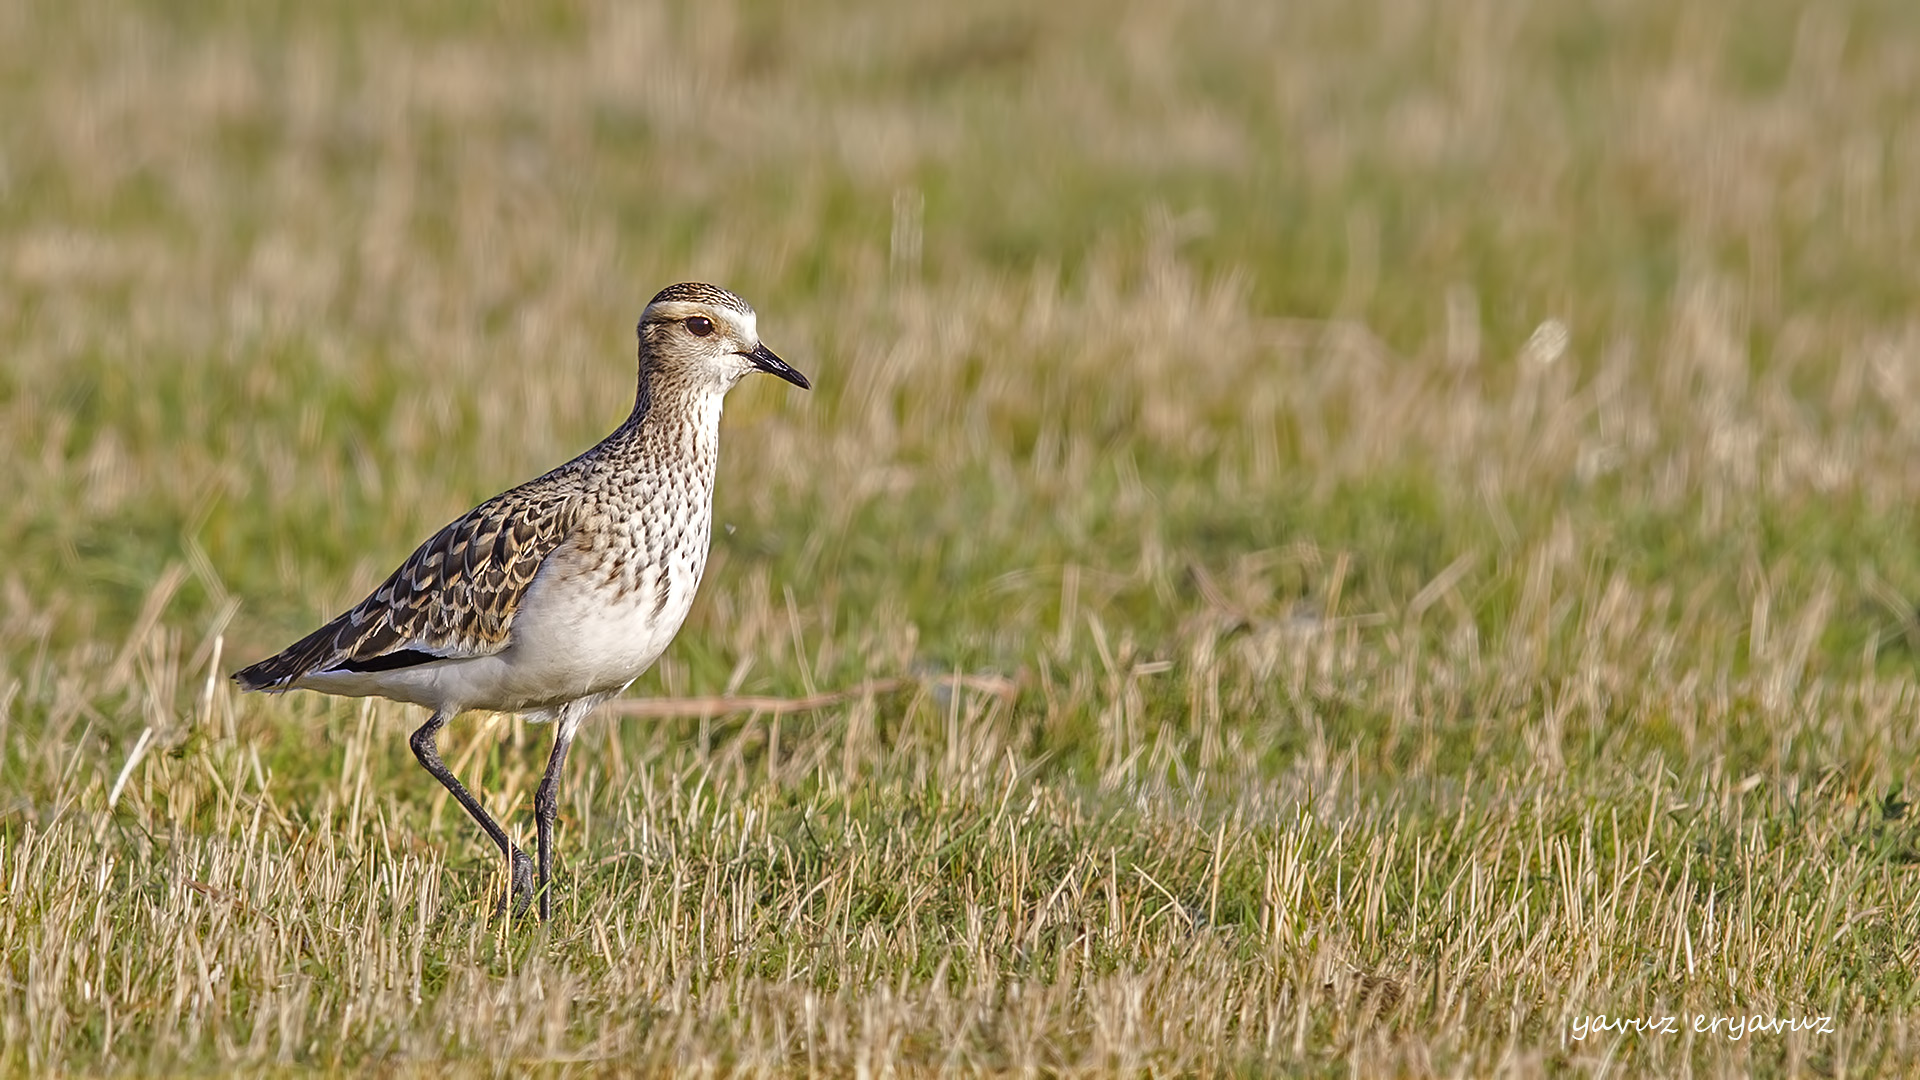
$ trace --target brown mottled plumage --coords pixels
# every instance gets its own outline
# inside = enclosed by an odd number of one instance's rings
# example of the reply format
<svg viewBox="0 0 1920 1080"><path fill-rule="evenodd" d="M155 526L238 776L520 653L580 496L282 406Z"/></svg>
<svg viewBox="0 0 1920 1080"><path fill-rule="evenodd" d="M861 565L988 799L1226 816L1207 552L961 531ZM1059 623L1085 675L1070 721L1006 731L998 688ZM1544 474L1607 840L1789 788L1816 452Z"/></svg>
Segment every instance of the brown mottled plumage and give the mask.
<svg viewBox="0 0 1920 1080"><path fill-rule="evenodd" d="M370 595L354 607L276 655L234 674L245 690L285 690L303 676L323 668L372 671L453 656L479 656L500 651L506 645L517 604L545 560L578 525L581 467L570 465L489 500L449 524L425 542Z"/></svg>
<svg viewBox="0 0 1920 1080"><path fill-rule="evenodd" d="M539 841L538 892L542 919L549 915L550 837L558 779L573 733L593 706L625 689L665 648L689 611L707 556L721 408L726 392L751 370L767 371L806 389L808 381L759 343L754 311L734 294L711 285L682 282L654 296L639 324L639 377L634 410L620 427L578 458L473 508L427 540L365 600L286 649L233 675L244 689L277 692L300 688L352 696L376 695L427 706L434 713L411 739L417 758L481 824L511 864L509 894L525 900L534 890L530 861L438 758L437 733L455 714L471 709L524 712L557 722L554 749L535 800Z"/></svg>

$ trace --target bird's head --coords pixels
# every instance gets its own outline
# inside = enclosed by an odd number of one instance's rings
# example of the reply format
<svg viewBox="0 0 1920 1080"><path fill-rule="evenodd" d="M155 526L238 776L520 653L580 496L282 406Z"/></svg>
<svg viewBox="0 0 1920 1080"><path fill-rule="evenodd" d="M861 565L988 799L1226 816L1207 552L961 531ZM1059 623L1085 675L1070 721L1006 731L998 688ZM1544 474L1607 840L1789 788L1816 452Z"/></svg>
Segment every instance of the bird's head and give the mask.
<svg viewBox="0 0 1920 1080"><path fill-rule="evenodd" d="M811 386L806 378L775 355L758 338L755 312L744 300L724 289L704 283L679 283L660 291L646 307L638 328L643 363L658 376L724 392L754 370L771 373L805 390Z"/></svg>

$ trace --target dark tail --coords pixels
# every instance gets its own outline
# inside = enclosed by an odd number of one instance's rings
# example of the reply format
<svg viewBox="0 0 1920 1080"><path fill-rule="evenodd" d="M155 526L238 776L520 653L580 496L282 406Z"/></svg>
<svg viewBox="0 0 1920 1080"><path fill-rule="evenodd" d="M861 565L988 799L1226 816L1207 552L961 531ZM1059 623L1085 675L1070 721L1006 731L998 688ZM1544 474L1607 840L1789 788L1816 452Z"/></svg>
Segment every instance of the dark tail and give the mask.
<svg viewBox="0 0 1920 1080"><path fill-rule="evenodd" d="M244 691L282 692L290 688L292 683L336 656L337 620L316 630L279 653L235 672L231 677Z"/></svg>

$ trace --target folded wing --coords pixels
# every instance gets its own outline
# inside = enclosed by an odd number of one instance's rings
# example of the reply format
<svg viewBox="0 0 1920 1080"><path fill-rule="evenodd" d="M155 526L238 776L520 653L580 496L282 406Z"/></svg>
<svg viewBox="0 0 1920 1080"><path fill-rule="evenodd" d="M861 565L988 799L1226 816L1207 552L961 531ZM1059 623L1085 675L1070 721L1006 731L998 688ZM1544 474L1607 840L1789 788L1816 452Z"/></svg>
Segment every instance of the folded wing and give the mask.
<svg viewBox="0 0 1920 1080"><path fill-rule="evenodd" d="M577 489L550 483L511 490L476 507L429 538L365 600L276 655L235 673L234 678L245 690L287 690L308 674L327 671L376 672L441 660L491 655L507 647L515 612L542 564L573 530L581 511Z"/></svg>

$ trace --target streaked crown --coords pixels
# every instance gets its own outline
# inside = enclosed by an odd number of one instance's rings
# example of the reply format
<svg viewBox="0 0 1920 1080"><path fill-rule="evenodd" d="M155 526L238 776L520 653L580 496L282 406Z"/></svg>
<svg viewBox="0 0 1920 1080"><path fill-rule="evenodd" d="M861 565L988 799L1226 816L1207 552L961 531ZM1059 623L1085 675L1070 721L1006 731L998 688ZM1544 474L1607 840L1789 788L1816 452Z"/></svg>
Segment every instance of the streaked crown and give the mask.
<svg viewBox="0 0 1920 1080"><path fill-rule="evenodd" d="M650 301L649 306L678 302L710 305L729 310L737 314L751 316L755 314L754 310L747 302L724 288L701 282L684 282L671 285L663 289Z"/></svg>

